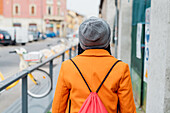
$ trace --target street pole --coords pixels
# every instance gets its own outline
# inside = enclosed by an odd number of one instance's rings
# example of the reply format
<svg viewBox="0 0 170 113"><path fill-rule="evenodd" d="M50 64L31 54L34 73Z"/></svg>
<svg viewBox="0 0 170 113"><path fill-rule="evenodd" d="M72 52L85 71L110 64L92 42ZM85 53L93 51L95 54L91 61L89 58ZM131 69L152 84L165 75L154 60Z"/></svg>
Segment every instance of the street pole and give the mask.
<svg viewBox="0 0 170 113"><path fill-rule="evenodd" d="M117 54L118 46L118 11L117 4L117 0L115 0L116 13L116 17L115 21L116 19L115 24L115 38L114 36L115 44L115 58L117 58Z"/></svg>
<svg viewBox="0 0 170 113"><path fill-rule="evenodd" d="M43 34L43 0L41 0L41 31Z"/></svg>

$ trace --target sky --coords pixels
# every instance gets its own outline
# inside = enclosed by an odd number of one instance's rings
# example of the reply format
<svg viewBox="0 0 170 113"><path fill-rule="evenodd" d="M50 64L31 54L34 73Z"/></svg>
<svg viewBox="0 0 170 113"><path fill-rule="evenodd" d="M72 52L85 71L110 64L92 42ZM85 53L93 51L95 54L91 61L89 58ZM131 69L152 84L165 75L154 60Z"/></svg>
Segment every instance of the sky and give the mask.
<svg viewBox="0 0 170 113"><path fill-rule="evenodd" d="M67 9L75 11L80 14L85 15L87 17L94 16L98 16L99 8L100 0L67 0Z"/></svg>

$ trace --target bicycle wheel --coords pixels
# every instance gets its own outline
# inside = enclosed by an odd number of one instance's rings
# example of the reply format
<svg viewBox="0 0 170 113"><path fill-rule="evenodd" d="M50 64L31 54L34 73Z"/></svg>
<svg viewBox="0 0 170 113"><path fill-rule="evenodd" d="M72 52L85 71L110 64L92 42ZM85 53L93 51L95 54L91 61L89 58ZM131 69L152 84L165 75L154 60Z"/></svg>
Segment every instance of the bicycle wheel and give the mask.
<svg viewBox="0 0 170 113"><path fill-rule="evenodd" d="M51 92L52 84L51 79L48 73L45 71L41 69L36 69L38 70L35 70L28 75L28 94L32 97L36 98L40 98L44 97L49 94L50 90Z"/></svg>

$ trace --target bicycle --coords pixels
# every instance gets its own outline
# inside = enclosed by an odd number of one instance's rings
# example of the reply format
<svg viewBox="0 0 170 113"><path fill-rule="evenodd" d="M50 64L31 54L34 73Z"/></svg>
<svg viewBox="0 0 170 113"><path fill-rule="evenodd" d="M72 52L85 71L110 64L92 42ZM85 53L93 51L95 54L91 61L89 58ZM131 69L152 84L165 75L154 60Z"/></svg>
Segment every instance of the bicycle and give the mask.
<svg viewBox="0 0 170 113"><path fill-rule="evenodd" d="M65 50L67 45L66 46L66 41L63 39L60 40L56 43L58 44L53 46L52 44L47 44L47 47L50 49L44 49L39 51L44 55L44 57L45 59L50 57L60 52ZM68 49L65 53L68 55L69 55L69 51Z"/></svg>
<svg viewBox="0 0 170 113"><path fill-rule="evenodd" d="M40 98L44 97L49 94L52 88L52 81L49 74L45 71L41 69L37 69L33 71L28 74L28 95L30 95L32 97L36 98ZM43 56L40 52L29 52L29 53L23 48L19 48L21 49L15 49L15 51L11 51L8 53L15 53L19 55L20 61L20 65L19 63L20 70L23 70L30 66L39 62L41 62L41 60ZM15 86L19 83L19 80L15 82L6 88L6 90L7 90ZM1 79L3 79L5 78L1 76Z"/></svg>

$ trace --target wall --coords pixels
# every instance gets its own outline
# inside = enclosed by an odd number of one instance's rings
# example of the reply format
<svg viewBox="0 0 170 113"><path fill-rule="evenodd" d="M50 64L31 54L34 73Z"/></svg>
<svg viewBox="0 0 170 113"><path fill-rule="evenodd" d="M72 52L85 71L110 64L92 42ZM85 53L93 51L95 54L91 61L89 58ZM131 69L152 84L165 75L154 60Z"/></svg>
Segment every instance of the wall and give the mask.
<svg viewBox="0 0 170 113"><path fill-rule="evenodd" d="M53 12L52 10L53 14L51 15L55 16L53 15L57 16L58 14L57 4L57 0L54 0L52 4L47 4L47 1L45 0L22 0L24 1L18 0L4 0L4 16L10 18L11 16L19 18L42 18L42 15L47 15L47 7L48 5L53 6ZM13 6L11 6L12 2L14 4L19 4L20 6L20 14L18 15L12 15L12 13L14 10L14 8L12 9ZM60 8L61 6L60 13L61 15L65 14L66 16L66 0L61 0L60 3L61 1L61 5ZM30 9L29 10L29 5L32 5L33 3L36 7L36 14L35 16L31 16L29 11Z"/></svg>
<svg viewBox="0 0 170 113"><path fill-rule="evenodd" d="M45 25L45 22L41 23L41 19L32 19L18 18L12 18L14 19L8 18L4 18L6 19L2 19L0 22L0 27L5 27L3 26L8 27L14 26L13 25L13 23L21 23L21 26L27 29L28 29L29 26L27 26L31 23L36 23L37 24L37 28L41 31L42 30L41 27L42 23L43 25L44 27ZM45 27L44 28L43 26L43 31L45 31Z"/></svg>
<svg viewBox="0 0 170 113"><path fill-rule="evenodd" d="M170 2L169 0L155 0L157 1L152 0L151 3L151 23L150 30L151 28L150 47L150 52L149 71L148 82L147 101L147 107L146 109L147 113L170 113L170 65L170 40L169 35L170 37L170 31L169 33L170 27L170 16L169 12Z"/></svg>
<svg viewBox="0 0 170 113"><path fill-rule="evenodd" d="M2 23L0 26L9 26L9 27L13 26L12 23L21 23L22 25L22 27L28 28L29 24L32 23L37 24L39 31L41 31L45 32L46 30L46 19L50 20L52 18L53 18L52 20L58 20L62 18L62 19L66 20L67 11L66 8L66 0L60 0L60 11L60 15L58 15L58 2L59 0L54 0L50 1L46 0L2 0L4 1L3 4L5 6L4 9L4 21L3 19L0 23ZM63 37L64 36L66 35L65 28L66 30L66 24L67 23L64 22L60 23L60 26L64 25L65 26L63 30L62 28L60 33ZM14 8L12 4L18 5L20 6L20 10L18 15L15 14ZM36 6L35 9L36 14L35 15L31 15L30 12L30 6L32 5ZM47 10L48 6L52 6L52 15L49 16L47 13ZM56 32L56 22L52 22L54 27L53 31ZM8 22L6 21L7 19L8 21Z"/></svg>
<svg viewBox="0 0 170 113"><path fill-rule="evenodd" d="M65 6L67 6L66 3L67 5L67 1L65 0L60 0L61 4L61 11L64 15L65 19L66 22L67 9L67 7ZM63 16L62 14L61 16Z"/></svg>
<svg viewBox="0 0 170 113"><path fill-rule="evenodd" d="M104 0L102 5L102 9L101 14L102 14L102 18L106 20L107 18L106 19L107 11L107 0Z"/></svg>
<svg viewBox="0 0 170 113"><path fill-rule="evenodd" d="M124 1L123 0L121 1L120 2L119 18L119 33L118 37L119 35L118 42L118 58L122 60L130 65L131 53L131 32L132 16L132 0L129 1L131 2L126 1L128 0Z"/></svg>
<svg viewBox="0 0 170 113"><path fill-rule="evenodd" d="M110 25L111 31L111 42L114 42L112 41L113 39L113 32L114 20L116 11L115 4L115 0L107 0L107 8L106 19L109 25Z"/></svg>
<svg viewBox="0 0 170 113"><path fill-rule="evenodd" d="M104 0L103 3L102 10L101 14L102 12L102 18L107 21L107 22L109 25L111 29L111 42L114 42L112 41L113 39L113 29L115 14L116 11L115 6L115 0Z"/></svg>

